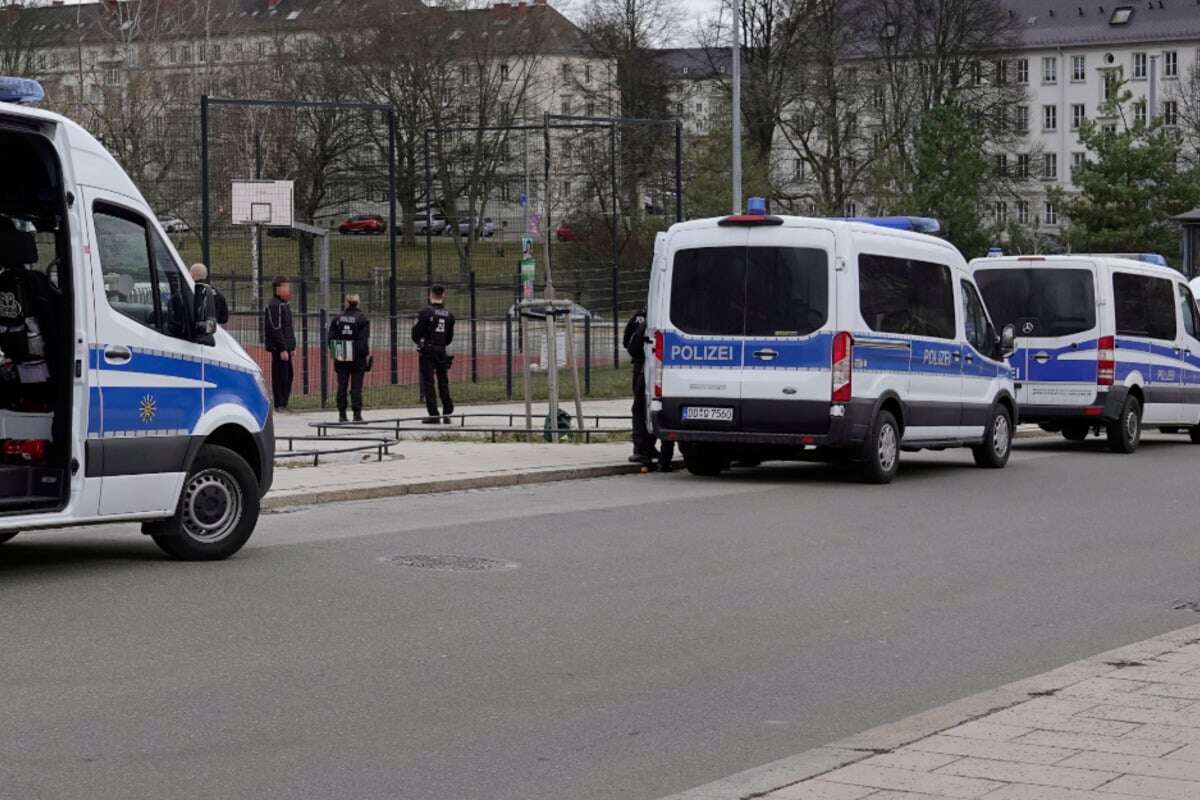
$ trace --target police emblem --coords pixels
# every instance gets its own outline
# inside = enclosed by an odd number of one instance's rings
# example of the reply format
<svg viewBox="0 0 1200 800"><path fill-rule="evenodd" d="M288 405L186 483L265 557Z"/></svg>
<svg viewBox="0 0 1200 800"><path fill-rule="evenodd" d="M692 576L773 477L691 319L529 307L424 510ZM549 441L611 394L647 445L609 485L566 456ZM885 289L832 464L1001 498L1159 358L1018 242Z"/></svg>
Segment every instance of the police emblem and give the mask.
<svg viewBox="0 0 1200 800"><path fill-rule="evenodd" d="M141 399L140 405L139 416L144 423L148 423L152 421L156 413L156 401L152 395L148 394Z"/></svg>

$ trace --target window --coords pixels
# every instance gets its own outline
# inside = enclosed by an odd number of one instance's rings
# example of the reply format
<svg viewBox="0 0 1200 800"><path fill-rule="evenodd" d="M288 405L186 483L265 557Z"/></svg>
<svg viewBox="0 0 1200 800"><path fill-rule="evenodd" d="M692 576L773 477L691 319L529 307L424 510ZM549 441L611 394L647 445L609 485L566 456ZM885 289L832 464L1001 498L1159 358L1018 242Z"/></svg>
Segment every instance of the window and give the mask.
<svg viewBox="0 0 1200 800"><path fill-rule="evenodd" d="M561 186L562 192L562 197L567 198L571 196L572 189L572 185L570 181L563 181Z"/></svg>
<svg viewBox="0 0 1200 800"><path fill-rule="evenodd" d="M1147 122L1147 102L1144 100L1140 100L1134 104L1133 110L1134 112L1134 124L1137 125L1145 126Z"/></svg>
<svg viewBox="0 0 1200 800"><path fill-rule="evenodd" d="M1008 221L1008 206L1006 201L996 201L994 205L993 215L996 222L1001 225L1006 225Z"/></svg>
<svg viewBox="0 0 1200 800"><path fill-rule="evenodd" d="M961 281L961 289L963 301L965 335L967 340L976 351L987 357L995 357L999 355L997 338L975 286L966 281Z"/></svg>
<svg viewBox="0 0 1200 800"><path fill-rule="evenodd" d="M955 338L955 307L950 267L941 264L863 253L859 257L860 311L868 327L875 331L948 339Z"/></svg>
<svg viewBox="0 0 1200 800"><path fill-rule="evenodd" d="M1086 108L1084 104L1072 104L1071 109L1071 130L1075 131L1080 129L1083 123L1086 119Z"/></svg>
<svg viewBox="0 0 1200 800"><path fill-rule="evenodd" d="M1086 164L1086 154L1082 152L1072 152L1071 169L1071 177L1074 179L1076 172Z"/></svg>
<svg viewBox="0 0 1200 800"><path fill-rule="evenodd" d="M1123 25L1128 23L1133 13L1133 8L1129 6L1115 8L1110 18L1110 25Z"/></svg>
<svg viewBox="0 0 1200 800"><path fill-rule="evenodd" d="M1046 225L1058 225L1056 206L1050 201L1046 201L1044 204L1044 209L1043 220Z"/></svg>
<svg viewBox="0 0 1200 800"><path fill-rule="evenodd" d="M793 177L795 181L802 182L805 178L805 165L803 159L795 158L793 166Z"/></svg>
<svg viewBox="0 0 1200 800"><path fill-rule="evenodd" d="M567 96L561 99L561 113L564 115L571 115L571 104L572 100L571 97Z"/></svg>
<svg viewBox="0 0 1200 800"><path fill-rule="evenodd" d="M1120 73L1114 70L1107 70L1104 75L1104 79L1102 83L1102 102L1107 103L1114 101L1120 78Z"/></svg>
<svg viewBox="0 0 1200 800"><path fill-rule="evenodd" d="M1027 200L1017 200L1017 222L1020 224L1028 224L1029 220L1029 205Z"/></svg>
<svg viewBox="0 0 1200 800"><path fill-rule="evenodd" d="M997 326L1012 324L1020 330L1028 321L1034 324L1034 336L1062 336L1085 332L1096 326L1096 309L1093 274L1087 269L1040 269L987 269L976 271L975 279Z"/></svg>
<svg viewBox="0 0 1200 800"><path fill-rule="evenodd" d="M1027 133L1029 130L1029 107L1025 105L1017 105L1015 111L1014 130L1019 133Z"/></svg>
<svg viewBox="0 0 1200 800"><path fill-rule="evenodd" d="M1029 80L1028 73L1028 59L1019 59L1015 61L1016 67L1016 78L1015 82L1018 84L1028 84Z"/></svg>
<svg viewBox="0 0 1200 800"><path fill-rule="evenodd" d="M994 65L995 83L998 85L1007 85L1009 76L1008 63L1006 60L997 60Z"/></svg>
<svg viewBox="0 0 1200 800"><path fill-rule="evenodd" d="M1173 51L1164 51L1163 56L1163 74L1164 78L1178 78L1178 52Z"/></svg>
<svg viewBox="0 0 1200 800"><path fill-rule="evenodd" d="M197 61L200 63L205 63L207 54L207 45L204 43L199 43L197 46Z"/></svg>
<svg viewBox="0 0 1200 800"><path fill-rule="evenodd" d="M1181 314L1187 334L1195 339L1200 337L1200 312L1197 308L1194 296L1188 286L1184 284L1177 284Z"/></svg>
<svg viewBox="0 0 1200 800"><path fill-rule="evenodd" d="M714 247L679 250L676 254L672 274L670 320L683 332L696 335L753 336L757 337L806 335L823 326L828 314L828 257L824 250L809 248L753 247Z"/></svg>
<svg viewBox="0 0 1200 800"><path fill-rule="evenodd" d="M1139 336L1154 339L1173 341L1176 336L1176 325L1174 291L1170 280L1129 273L1113 272L1112 279L1115 310L1116 334L1121 335Z"/></svg>
<svg viewBox="0 0 1200 800"><path fill-rule="evenodd" d="M586 116L591 117L596 117L596 109L594 101L588 101L585 106L585 110Z"/></svg>
<svg viewBox="0 0 1200 800"><path fill-rule="evenodd" d="M1147 67L1147 54L1143 52L1135 52L1133 55L1133 74L1132 76L1134 80L1145 80L1148 74Z"/></svg>
<svg viewBox="0 0 1200 800"><path fill-rule="evenodd" d="M168 248L139 215L111 206L97 203L93 216L106 296L111 307L120 314L140 324L178 338L187 338L188 324L191 295Z"/></svg>
<svg viewBox="0 0 1200 800"><path fill-rule="evenodd" d="M267 44L264 40L257 43L257 54L259 59L265 58L267 54Z"/></svg>
<svg viewBox="0 0 1200 800"><path fill-rule="evenodd" d="M1057 153L1043 153L1043 179L1049 181L1053 181L1057 180L1058 175L1057 162Z"/></svg>
<svg viewBox="0 0 1200 800"><path fill-rule="evenodd" d="M569 82L571 80L573 73L573 68L571 62L564 62L561 67L563 81Z"/></svg>
<svg viewBox="0 0 1200 800"><path fill-rule="evenodd" d="M121 82L121 72L119 68L114 67L110 67L105 69L105 83L110 86L118 86Z"/></svg>
<svg viewBox="0 0 1200 800"><path fill-rule="evenodd" d="M1043 131L1048 132L1053 132L1057 130L1057 106L1051 105L1045 105L1043 108Z"/></svg>
<svg viewBox="0 0 1200 800"><path fill-rule="evenodd" d="M1006 177L1008 174L1008 155L1003 153L995 155L995 172L998 177Z"/></svg>
<svg viewBox="0 0 1200 800"><path fill-rule="evenodd" d="M1016 177L1019 179L1026 179L1029 177L1030 167L1030 157L1028 153L1018 154L1017 167L1017 172Z"/></svg>
<svg viewBox="0 0 1200 800"><path fill-rule="evenodd" d="M509 65L506 63L501 63L499 70L500 80L508 80L509 76Z"/></svg>
<svg viewBox="0 0 1200 800"><path fill-rule="evenodd" d="M590 63L585 63L584 68L584 82L590 84L592 79L591 68Z"/></svg>
<svg viewBox="0 0 1200 800"><path fill-rule="evenodd" d="M883 88L878 86L873 88L872 93L872 107L876 110L883 110L885 106L885 93Z"/></svg>
<svg viewBox="0 0 1200 800"><path fill-rule="evenodd" d="M696 115L702 115L704 110L704 106L703 102L697 102L695 107Z"/></svg>
<svg viewBox="0 0 1200 800"><path fill-rule="evenodd" d="M185 64L192 63L192 50L190 45L183 45L180 49L180 62Z"/></svg>
<svg viewBox="0 0 1200 800"><path fill-rule="evenodd" d="M971 63L970 67L971 79L972 85L977 86L982 85L983 81L983 63L976 61Z"/></svg>
<svg viewBox="0 0 1200 800"><path fill-rule="evenodd" d="M1083 55L1074 55L1072 58L1072 69L1071 78L1072 82L1084 82L1086 79L1086 57Z"/></svg>
<svg viewBox="0 0 1200 800"><path fill-rule="evenodd" d="M1042 80L1043 84L1055 84L1057 81L1057 57L1044 57L1042 60Z"/></svg>
<svg viewBox="0 0 1200 800"><path fill-rule="evenodd" d="M853 201L849 201L846 205L845 210L845 215L851 217L856 217L858 214L858 210L857 203Z"/></svg>
<svg viewBox="0 0 1200 800"><path fill-rule="evenodd" d="M1169 126L1176 126L1178 123L1178 101L1174 100L1168 100L1163 103L1163 124Z"/></svg>

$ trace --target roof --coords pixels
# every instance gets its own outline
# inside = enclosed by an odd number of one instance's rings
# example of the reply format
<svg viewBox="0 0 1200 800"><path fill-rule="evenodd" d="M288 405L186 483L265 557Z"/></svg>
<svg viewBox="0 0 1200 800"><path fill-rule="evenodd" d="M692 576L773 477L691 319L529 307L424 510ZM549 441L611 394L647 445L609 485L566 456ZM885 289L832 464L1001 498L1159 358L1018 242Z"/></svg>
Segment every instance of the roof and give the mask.
<svg viewBox="0 0 1200 800"><path fill-rule="evenodd" d="M1200 224L1200 208L1197 208L1190 211L1171 218L1177 222Z"/></svg>
<svg viewBox="0 0 1200 800"><path fill-rule="evenodd" d="M586 48L581 31L557 10L543 4L514 4L506 20L492 8L460 12L428 7L419 0L212 0L208 17L195 13L195 6L171 0L114 0L71 5L12 6L0 7L0 30L8 28L8 36L19 35L32 38L46 46L78 45L80 30L85 44L107 45L120 37L113 35L132 21L153 26L156 38L183 39L199 38L206 33L210 36L247 35L273 35L290 31L300 32L363 25L372 5L387 5L386 14L425 13L445 16L448 37L461 27L450 23L462 20L460 37L468 32L483 37L500 30L511 41L527 41L535 36L545 37L545 52L582 52Z"/></svg>
<svg viewBox="0 0 1200 800"><path fill-rule="evenodd" d="M697 48L669 48L656 51L657 62L675 79L691 79L696 80L710 78L730 70L731 48Z"/></svg>
<svg viewBox="0 0 1200 800"><path fill-rule="evenodd" d="M1200 4L1195 0L1117 0L1113 3L1102 0L1000 0L1013 20L1021 49L1034 49L1050 47L1095 46L1193 40L1200 40ZM1115 16L1115 11L1128 9L1130 14ZM1112 21L1127 17L1127 21L1116 25Z"/></svg>

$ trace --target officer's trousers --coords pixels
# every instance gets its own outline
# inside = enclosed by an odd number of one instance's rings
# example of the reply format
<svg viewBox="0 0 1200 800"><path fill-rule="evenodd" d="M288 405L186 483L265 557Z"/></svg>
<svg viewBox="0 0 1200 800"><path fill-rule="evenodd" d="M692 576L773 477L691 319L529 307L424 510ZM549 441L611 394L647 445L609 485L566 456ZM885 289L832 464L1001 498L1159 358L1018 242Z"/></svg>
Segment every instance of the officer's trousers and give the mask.
<svg viewBox="0 0 1200 800"><path fill-rule="evenodd" d="M355 414L361 413L363 407L362 390L364 375L364 370L351 362L337 362L335 366L337 381L337 391L336 402L339 413L345 413L348 399L351 408Z"/></svg>

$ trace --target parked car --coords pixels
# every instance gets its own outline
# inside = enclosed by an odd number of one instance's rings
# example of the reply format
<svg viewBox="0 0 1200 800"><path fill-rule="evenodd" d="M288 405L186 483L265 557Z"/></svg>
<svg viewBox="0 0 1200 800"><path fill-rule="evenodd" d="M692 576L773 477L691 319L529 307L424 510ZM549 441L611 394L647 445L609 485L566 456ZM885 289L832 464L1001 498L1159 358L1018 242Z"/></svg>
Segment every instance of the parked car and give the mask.
<svg viewBox="0 0 1200 800"><path fill-rule="evenodd" d="M447 226L447 222L444 216L440 211L434 210L431 215L427 217L427 213L425 209L420 209L413 215L413 223L414 231L419 235L425 235L430 232L433 235L438 235L444 232Z"/></svg>
<svg viewBox="0 0 1200 800"><path fill-rule="evenodd" d="M169 234L190 232L190 226L181 219L175 216L158 217L160 224L165 232Z"/></svg>
<svg viewBox="0 0 1200 800"><path fill-rule="evenodd" d="M350 217L339 225L338 232L344 235L381 235L386 232L387 224L381 216L373 214L364 214Z"/></svg>
<svg viewBox="0 0 1200 800"><path fill-rule="evenodd" d="M566 222L562 222L557 227L555 231L555 237L560 242L566 242L577 241L578 235L574 227L570 224Z"/></svg>
<svg viewBox="0 0 1200 800"><path fill-rule="evenodd" d="M484 219L479 224L480 238L490 238L494 236L496 231L496 225L492 219L489 217ZM461 220L458 224L459 235L464 237L470 235L472 225L469 220ZM452 235L453 228L449 225L445 225L444 233L447 235Z"/></svg>

